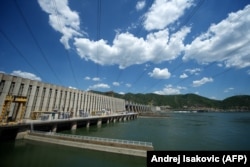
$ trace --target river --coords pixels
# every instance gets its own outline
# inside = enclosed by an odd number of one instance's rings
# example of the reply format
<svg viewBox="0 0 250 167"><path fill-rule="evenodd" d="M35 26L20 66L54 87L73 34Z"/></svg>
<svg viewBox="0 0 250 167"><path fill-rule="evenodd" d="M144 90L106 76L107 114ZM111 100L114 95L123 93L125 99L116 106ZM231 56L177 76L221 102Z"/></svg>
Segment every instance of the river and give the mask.
<svg viewBox="0 0 250 167"><path fill-rule="evenodd" d="M152 142L155 150L250 150L250 132L250 112L246 113L169 113L168 117L156 118L140 118L124 122L119 122L107 124L103 124L102 127L92 126L89 128L80 128L74 131L64 131L60 133L70 133L80 135L94 136L101 137L123 139L145 141ZM67 147L56 145L20 140L16 141L0 142L0 166L7 167L11 166L26 167L45 167L43 166L64 167L68 166L75 167L91 166L94 167L99 166L106 167L110 166L129 167L141 167L146 166L146 159L142 158L103 152Z"/></svg>

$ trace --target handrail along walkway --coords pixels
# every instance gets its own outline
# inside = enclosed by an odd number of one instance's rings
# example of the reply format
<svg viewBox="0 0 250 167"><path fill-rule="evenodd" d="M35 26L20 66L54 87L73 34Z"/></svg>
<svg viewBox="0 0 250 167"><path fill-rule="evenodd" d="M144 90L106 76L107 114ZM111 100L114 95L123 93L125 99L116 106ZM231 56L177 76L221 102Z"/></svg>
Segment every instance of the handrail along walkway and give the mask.
<svg viewBox="0 0 250 167"><path fill-rule="evenodd" d="M95 141L102 142L112 143L123 144L127 144L131 145L140 146L153 147L153 146L152 142L135 141L131 140L115 139L107 138L95 137L87 136L77 135L65 134L52 132L34 131L29 132L32 134L41 134L47 136L63 137L72 139L85 140Z"/></svg>

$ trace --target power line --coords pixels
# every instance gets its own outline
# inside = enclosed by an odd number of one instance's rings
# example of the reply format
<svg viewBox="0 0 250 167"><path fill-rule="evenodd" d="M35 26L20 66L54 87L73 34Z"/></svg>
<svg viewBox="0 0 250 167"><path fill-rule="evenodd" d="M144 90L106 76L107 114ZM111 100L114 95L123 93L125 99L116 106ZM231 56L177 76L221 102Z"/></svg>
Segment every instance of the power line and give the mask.
<svg viewBox="0 0 250 167"><path fill-rule="evenodd" d="M246 46L248 42L245 42L242 46L229 52L228 54L227 52L227 55L231 55L235 53L241 49L242 48ZM231 70L232 69L228 69L226 70L225 70L212 76L214 78L220 76L220 75L225 73ZM209 64L205 67L204 66L203 71L208 69L217 62L215 61ZM178 84L186 80L192 78L190 77L194 77L193 76L186 78L185 78L174 84Z"/></svg>
<svg viewBox="0 0 250 167"><path fill-rule="evenodd" d="M97 41L100 40L101 24L101 15L102 5L101 0L98 0L97 5L97 25L96 34L97 32L96 39ZM97 77L99 77L99 65L97 62L96 66L97 70ZM98 43L97 44L97 48L96 52L97 56L99 54L99 50Z"/></svg>
<svg viewBox="0 0 250 167"><path fill-rule="evenodd" d="M32 30L29 25L27 20L22 11L19 5L16 0L14 0L16 6L21 17L27 28L29 32L37 47L45 61L48 66L57 80L61 83L62 83L62 82L57 75L53 69L45 55L45 54L39 44Z"/></svg>
<svg viewBox="0 0 250 167"><path fill-rule="evenodd" d="M29 61L22 53L11 40L8 36L4 31L0 29L0 32L2 35L10 44L16 51L24 60L33 70L34 71L40 76L44 78L40 72L32 65L33 64L29 62Z"/></svg>
<svg viewBox="0 0 250 167"><path fill-rule="evenodd" d="M100 38L101 23L101 15L102 5L101 0L98 0L97 9L97 40L101 39Z"/></svg>
<svg viewBox="0 0 250 167"><path fill-rule="evenodd" d="M79 85L75 75L75 72L74 72L72 64L68 50L66 50L66 56L68 60L70 67L71 72L73 76L75 82L78 88ZM60 25L60 26L62 30L62 25L58 12L59 14L55 0L53 0L53 6L56 14L58 25Z"/></svg>
<svg viewBox="0 0 250 167"><path fill-rule="evenodd" d="M176 29L179 29L187 24L195 14L201 7L203 4L205 0L200 0L197 6L191 10L190 14L186 16L182 24L180 24L179 28ZM182 62L171 71L172 73L174 72L181 67L184 63ZM157 85L162 82L161 80L159 81L155 84L148 88L147 90L149 90L156 86ZM158 53L159 54L161 54L162 50L163 52L163 47Z"/></svg>
<svg viewBox="0 0 250 167"><path fill-rule="evenodd" d="M140 23L137 24L139 27L136 32L135 34L138 36L141 32L142 30L143 24L142 26L143 22L143 18L142 17L138 19L140 20L138 22ZM116 78L116 82L118 82L120 79L121 75L123 75L123 70L120 69L118 74ZM147 4L152 4L150 5L148 6L151 6L152 5L153 1L154 0L147 0ZM144 74L146 72L143 72L142 76L141 74L139 78L141 78ZM126 59L124 64L126 64L128 59ZM138 77L135 82L134 82L135 84L138 80ZM131 88L127 89L130 90L130 89Z"/></svg>

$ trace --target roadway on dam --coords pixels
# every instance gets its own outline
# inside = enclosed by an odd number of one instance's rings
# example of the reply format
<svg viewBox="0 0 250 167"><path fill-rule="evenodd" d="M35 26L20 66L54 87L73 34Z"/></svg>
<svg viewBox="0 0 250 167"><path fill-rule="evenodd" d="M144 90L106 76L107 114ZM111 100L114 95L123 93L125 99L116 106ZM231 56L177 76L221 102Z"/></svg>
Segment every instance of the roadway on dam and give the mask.
<svg viewBox="0 0 250 167"><path fill-rule="evenodd" d="M18 122L14 122L2 123L0 125L0 139L14 138L18 139L23 137L23 133L25 134L26 131L33 130L52 132L57 132L63 130L69 129L73 130L78 128L79 127L88 127L94 125L100 126L103 124L107 124L113 122L113 123L117 122L126 121L132 120L137 118L138 114L139 113L125 113L121 114L116 114L100 116L77 117L76 117L65 119L41 120L22 120Z"/></svg>

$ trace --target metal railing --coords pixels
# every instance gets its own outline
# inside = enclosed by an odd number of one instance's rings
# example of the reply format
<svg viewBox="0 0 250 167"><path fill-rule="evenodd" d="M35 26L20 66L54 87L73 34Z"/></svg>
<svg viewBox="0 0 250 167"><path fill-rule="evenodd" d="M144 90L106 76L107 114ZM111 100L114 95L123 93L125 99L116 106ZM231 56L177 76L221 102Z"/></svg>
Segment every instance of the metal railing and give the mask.
<svg viewBox="0 0 250 167"><path fill-rule="evenodd" d="M66 134L51 132L33 131L32 130L31 135L32 133L36 134L40 134L48 136L52 136L63 137L70 139L87 140L92 141L105 142L110 143L125 144L139 146L153 147L153 146L152 142L135 141L131 140L114 139L108 138L94 137L88 136L76 135Z"/></svg>

